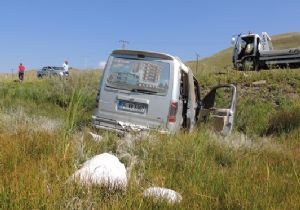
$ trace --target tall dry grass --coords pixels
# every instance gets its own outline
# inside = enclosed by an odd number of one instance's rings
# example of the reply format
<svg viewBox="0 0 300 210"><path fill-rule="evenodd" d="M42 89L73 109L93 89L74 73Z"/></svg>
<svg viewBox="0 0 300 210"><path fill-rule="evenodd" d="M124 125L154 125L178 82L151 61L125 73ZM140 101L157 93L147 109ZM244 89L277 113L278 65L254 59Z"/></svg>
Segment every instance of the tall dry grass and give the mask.
<svg viewBox="0 0 300 210"><path fill-rule="evenodd" d="M101 142L95 142L89 134L91 130L90 119L94 108L100 73L95 71L77 72L65 80L55 78L39 80L29 78L22 83L0 80L0 209L300 209L300 158L299 153L300 129L297 123L290 126L291 119L297 120L299 104L300 71L296 71L256 72L229 72L225 74L205 73L197 75L202 86L202 95L217 82L224 83L230 81L238 85L238 102L235 129L232 136L224 138L211 132L211 125L200 125L190 134L180 132L175 135L166 135L153 132L147 135L133 134L121 137L113 133L100 131L99 133L103 138ZM128 189L124 192L117 191L112 193L99 186L84 187L69 181L69 177L88 159L103 152L110 152L117 155L120 159L131 171ZM161 202L144 199L142 193L149 186L158 186L170 188L182 194L183 198L181 203L174 206ZM268 82L259 88L251 83L264 78ZM287 129L281 129L282 125L288 125ZM265 132L271 127L271 133Z"/></svg>

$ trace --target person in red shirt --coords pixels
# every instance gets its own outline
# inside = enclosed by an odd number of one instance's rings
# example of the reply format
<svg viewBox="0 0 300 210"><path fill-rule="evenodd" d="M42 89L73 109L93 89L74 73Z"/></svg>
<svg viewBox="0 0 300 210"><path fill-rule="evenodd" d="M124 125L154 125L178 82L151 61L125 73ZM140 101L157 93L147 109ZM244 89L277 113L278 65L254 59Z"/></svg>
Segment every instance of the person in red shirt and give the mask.
<svg viewBox="0 0 300 210"><path fill-rule="evenodd" d="M19 80L22 81L24 80L24 78L25 66L21 63L20 62L19 69Z"/></svg>

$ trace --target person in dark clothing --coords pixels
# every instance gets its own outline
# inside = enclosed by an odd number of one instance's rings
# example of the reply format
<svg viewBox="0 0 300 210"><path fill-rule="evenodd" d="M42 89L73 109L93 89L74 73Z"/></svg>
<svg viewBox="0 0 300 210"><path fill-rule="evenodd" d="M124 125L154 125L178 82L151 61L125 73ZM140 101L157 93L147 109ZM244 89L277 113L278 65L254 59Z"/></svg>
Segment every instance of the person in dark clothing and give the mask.
<svg viewBox="0 0 300 210"><path fill-rule="evenodd" d="M24 80L24 78L25 66L21 63L20 62L19 69L19 80L22 81Z"/></svg>

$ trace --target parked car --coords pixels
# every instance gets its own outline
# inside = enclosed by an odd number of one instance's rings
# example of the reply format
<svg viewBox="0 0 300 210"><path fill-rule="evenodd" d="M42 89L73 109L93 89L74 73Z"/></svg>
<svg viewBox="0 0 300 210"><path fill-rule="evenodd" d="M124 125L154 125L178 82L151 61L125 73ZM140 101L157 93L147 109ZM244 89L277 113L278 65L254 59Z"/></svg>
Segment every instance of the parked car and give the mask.
<svg viewBox="0 0 300 210"><path fill-rule="evenodd" d="M46 66L41 69L37 71L37 77L39 78L43 78L45 76L63 76L61 77L65 76L67 76L69 75L64 73L64 68L62 67L50 66Z"/></svg>
<svg viewBox="0 0 300 210"><path fill-rule="evenodd" d="M153 129L173 133L181 129L192 130L197 121L201 120L206 121L210 118L214 120L215 129L226 135L232 130L236 100L236 87L232 84L216 86L201 101L200 94L200 87L190 68L185 65L179 58L167 54L143 51L121 50L114 50L109 58L102 77L100 83L96 100L96 109L92 117L94 127L102 129L118 131L143 130Z"/></svg>

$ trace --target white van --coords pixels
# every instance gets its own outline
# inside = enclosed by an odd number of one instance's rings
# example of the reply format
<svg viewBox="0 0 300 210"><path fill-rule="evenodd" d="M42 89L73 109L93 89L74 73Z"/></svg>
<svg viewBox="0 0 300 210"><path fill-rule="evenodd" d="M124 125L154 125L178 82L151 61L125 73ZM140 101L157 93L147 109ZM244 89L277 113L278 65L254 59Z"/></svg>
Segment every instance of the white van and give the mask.
<svg viewBox="0 0 300 210"><path fill-rule="evenodd" d="M119 131L138 130L146 130L153 129L162 131L173 132L183 129L191 130L199 119L207 119L209 112L213 112L217 121L223 120L223 126L221 130L225 130L230 131L233 124L233 117L235 109L236 93L236 88L232 85L219 86L214 88L205 98L201 103L200 90L198 82L193 75L192 71L178 58L167 54L153 52L126 50L114 50L108 60L102 76L96 100L97 107L93 116L93 125L97 128ZM232 94L229 108L223 109L216 109L214 106L216 90L220 88L230 88Z"/></svg>

